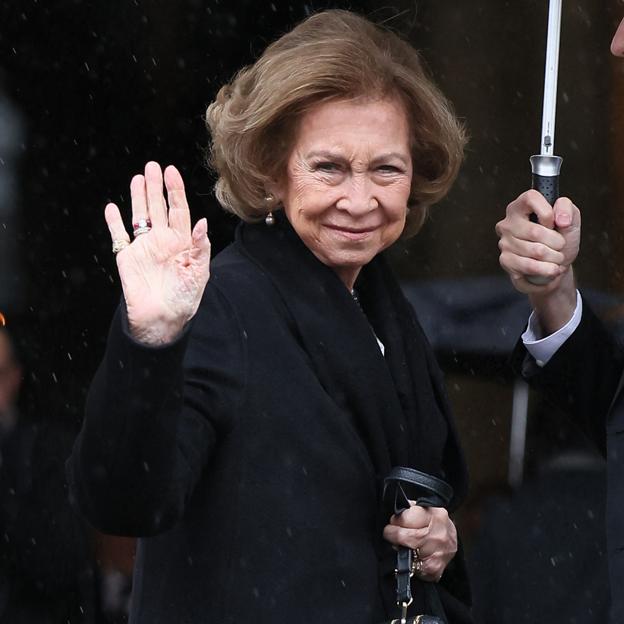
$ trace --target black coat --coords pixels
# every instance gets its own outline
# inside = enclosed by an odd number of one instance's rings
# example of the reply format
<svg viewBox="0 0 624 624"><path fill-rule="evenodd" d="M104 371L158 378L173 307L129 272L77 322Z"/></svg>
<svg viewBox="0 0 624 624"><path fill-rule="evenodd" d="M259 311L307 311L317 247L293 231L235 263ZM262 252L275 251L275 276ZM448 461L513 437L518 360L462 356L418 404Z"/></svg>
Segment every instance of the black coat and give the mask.
<svg viewBox="0 0 624 624"><path fill-rule="evenodd" d="M444 478L456 488L455 506L466 491L466 473L435 362L414 315L379 257L364 269L358 284L364 308L387 350L383 358L368 320L334 272L314 257L282 218L275 226L241 226L235 242L214 260L207 289L192 325L175 345L151 349L135 343L124 329L123 310L114 319L105 357L90 390L85 422L68 466L75 498L90 522L105 532L140 536L134 581L131 619L132 623L255 623L341 624L356 622L374 624L397 614L393 599L393 551L380 534L390 515L380 504L381 481L393 465L411 465ZM464 566L460 555L445 573L440 590L452 623L469 622ZM415 582L416 606L423 602L422 589Z"/></svg>
<svg viewBox="0 0 624 624"><path fill-rule="evenodd" d="M584 301L582 318L578 328L555 354L545 367L539 368L520 342L513 356L513 365L531 385L543 392L547 399L568 413L596 444L607 460L607 503L606 518L607 552L611 592L611 624L621 624L624 620L624 516L624 399L622 391L622 375L624 368L624 353ZM579 499L579 511L583 508L582 495Z"/></svg>

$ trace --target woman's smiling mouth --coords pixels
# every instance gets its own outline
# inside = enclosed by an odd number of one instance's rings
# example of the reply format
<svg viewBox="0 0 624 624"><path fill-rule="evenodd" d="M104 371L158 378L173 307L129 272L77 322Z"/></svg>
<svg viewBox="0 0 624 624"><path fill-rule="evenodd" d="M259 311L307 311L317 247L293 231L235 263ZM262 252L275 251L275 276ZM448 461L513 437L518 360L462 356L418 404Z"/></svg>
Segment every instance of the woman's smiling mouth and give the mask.
<svg viewBox="0 0 624 624"><path fill-rule="evenodd" d="M331 224L323 224L324 227L350 240L357 241L365 239L370 234L378 229L377 226L362 228L364 227L342 226Z"/></svg>

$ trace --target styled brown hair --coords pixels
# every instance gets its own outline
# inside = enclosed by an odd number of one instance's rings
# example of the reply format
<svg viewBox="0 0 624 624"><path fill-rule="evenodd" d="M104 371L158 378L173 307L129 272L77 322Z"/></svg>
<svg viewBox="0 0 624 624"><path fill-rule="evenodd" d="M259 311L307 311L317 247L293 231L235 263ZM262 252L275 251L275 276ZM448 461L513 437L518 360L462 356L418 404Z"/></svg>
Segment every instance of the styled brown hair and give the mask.
<svg viewBox="0 0 624 624"><path fill-rule="evenodd" d="M223 207L247 221L263 218L271 209L266 200L267 189L284 176L299 118L317 103L336 99L371 98L397 98L404 106L410 126L413 172L405 234L415 234L426 218L428 207L445 196L455 179L461 163L466 140L463 128L456 118L448 101L427 75L418 52L408 43L395 34L352 12L341 10L327 10L311 16L269 46L255 63L239 71L230 83L221 88L215 100L207 109L206 120L212 139L209 163L217 172L216 196Z"/></svg>

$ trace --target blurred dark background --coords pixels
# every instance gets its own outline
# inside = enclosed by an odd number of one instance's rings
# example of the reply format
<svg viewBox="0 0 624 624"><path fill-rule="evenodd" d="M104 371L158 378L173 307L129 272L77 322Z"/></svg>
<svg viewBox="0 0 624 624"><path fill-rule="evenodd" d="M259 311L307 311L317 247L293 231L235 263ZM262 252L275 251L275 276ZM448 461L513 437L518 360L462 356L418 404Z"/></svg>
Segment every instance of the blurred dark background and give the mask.
<svg viewBox="0 0 624 624"><path fill-rule="evenodd" d="M265 45L314 10L335 7L355 9L405 34L423 54L435 79L453 102L471 137L464 168L450 196L432 211L432 217L418 237L396 247L391 258L404 283L415 289L414 301L423 296L420 285L436 286L441 308L459 306L458 314L443 318L483 333L480 344L438 345L473 475L472 501L506 485L513 382L505 359L526 318L524 309L505 318L504 326L480 325L480 303L462 309L463 293L495 293L517 308L518 303L501 277L494 225L504 214L505 205L530 185L529 156L539 150L547 7L546 0L422 0L389 2L266 2L262 0L124 0L116 3L93 0L0 0L0 305L22 356L32 409L75 430L79 427L86 388L103 351L109 319L121 293L102 209L108 200L128 208L128 182L150 159L178 165L185 179L194 220L206 215L215 252L229 242L236 222L220 210L212 194L213 179L203 163L207 137L202 115L221 84L258 55ZM620 319L619 296L624 288L624 217L624 63L610 59L609 42L624 7L619 1L569 0L564 5L556 144L556 153L564 157L562 193L572 196L583 212L584 237L578 271L580 284L606 296L604 311L611 319ZM467 513L459 519L469 539L479 523L478 514ZM103 548L105 558L119 546L112 542ZM529 434L528 461L534 451Z"/></svg>

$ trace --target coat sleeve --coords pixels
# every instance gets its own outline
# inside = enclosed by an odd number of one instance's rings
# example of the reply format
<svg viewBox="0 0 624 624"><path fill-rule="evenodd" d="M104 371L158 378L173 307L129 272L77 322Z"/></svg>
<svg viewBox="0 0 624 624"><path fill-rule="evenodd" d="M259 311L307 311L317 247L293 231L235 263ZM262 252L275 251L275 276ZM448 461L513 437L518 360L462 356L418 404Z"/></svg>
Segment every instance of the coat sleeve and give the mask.
<svg viewBox="0 0 624 624"><path fill-rule="evenodd" d="M149 347L136 342L129 336L123 303L117 311L111 326L105 354L89 390L84 422L67 465L68 478L73 500L90 523L101 531L115 534L141 536L151 535L170 529L182 516L196 484L221 438L236 424L238 409L244 395L246 362L244 340L235 312L212 280L208 285L198 312L190 325L177 341L164 347Z"/></svg>
<svg viewBox="0 0 624 624"><path fill-rule="evenodd" d="M621 347L594 314L585 300L582 319L578 327L542 369L519 341L512 356L512 367L537 390L541 392L549 402L569 415L596 444L601 452L605 454L606 436L606 425L611 405L617 392L624 368L624 354Z"/></svg>

